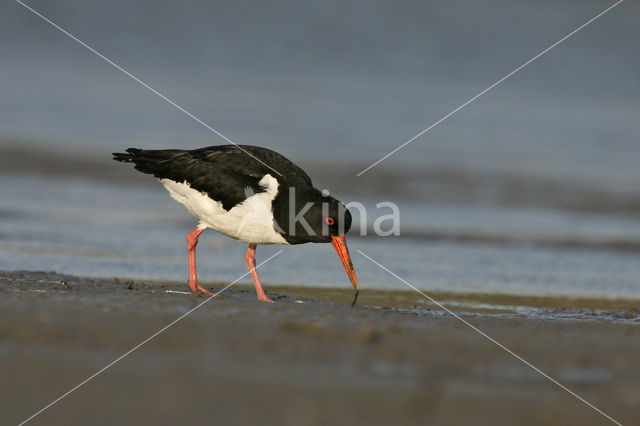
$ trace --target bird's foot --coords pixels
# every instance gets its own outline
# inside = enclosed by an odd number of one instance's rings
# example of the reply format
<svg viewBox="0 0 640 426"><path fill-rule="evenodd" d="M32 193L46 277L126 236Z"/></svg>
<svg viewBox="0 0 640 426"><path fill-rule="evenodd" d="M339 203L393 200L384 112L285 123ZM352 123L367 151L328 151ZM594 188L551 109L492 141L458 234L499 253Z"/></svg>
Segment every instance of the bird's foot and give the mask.
<svg viewBox="0 0 640 426"><path fill-rule="evenodd" d="M191 290L194 295L203 294L205 295L218 297L217 295L206 289L200 285L196 281L195 283L189 282L189 286Z"/></svg>
<svg viewBox="0 0 640 426"><path fill-rule="evenodd" d="M272 300L265 295L258 295L257 299L261 301L265 302L276 303L274 302L276 301Z"/></svg>

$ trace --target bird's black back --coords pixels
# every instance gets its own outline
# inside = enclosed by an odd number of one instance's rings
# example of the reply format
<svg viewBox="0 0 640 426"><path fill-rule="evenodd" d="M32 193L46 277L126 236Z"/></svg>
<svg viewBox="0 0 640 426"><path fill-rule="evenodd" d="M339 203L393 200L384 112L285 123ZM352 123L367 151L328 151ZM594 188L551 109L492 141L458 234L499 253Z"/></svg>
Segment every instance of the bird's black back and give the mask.
<svg viewBox="0 0 640 426"><path fill-rule="evenodd" d="M302 169L280 154L265 148L247 145L218 145L188 151L175 149L159 150L146 150L134 148L127 149L126 153L114 153L114 160L135 163L135 169L160 179L170 179L177 182L186 182L194 189L208 194L212 199L222 202L224 208L228 210L246 199L248 189L255 193L265 191L258 183L266 174L270 174L280 182L279 191L286 191L286 187L296 186L312 187L311 179Z"/></svg>

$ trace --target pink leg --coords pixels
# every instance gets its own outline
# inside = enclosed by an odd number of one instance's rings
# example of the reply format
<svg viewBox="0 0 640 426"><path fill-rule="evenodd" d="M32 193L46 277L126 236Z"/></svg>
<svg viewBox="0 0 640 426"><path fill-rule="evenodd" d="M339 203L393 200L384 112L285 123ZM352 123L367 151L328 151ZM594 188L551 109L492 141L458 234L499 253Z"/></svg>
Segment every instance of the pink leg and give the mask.
<svg viewBox="0 0 640 426"><path fill-rule="evenodd" d="M256 264L255 259L256 244L250 244L245 255L245 260L247 267L249 270L254 283L258 300L269 302L274 302L267 297L264 291L262 286L257 272L255 268Z"/></svg>
<svg viewBox="0 0 640 426"><path fill-rule="evenodd" d="M205 228L201 228L197 227L187 235L188 261L189 259L189 286L192 292L196 294L199 292L209 295L213 295L214 294L200 286L197 279L196 264L196 259L195 250L198 240L199 235L203 232Z"/></svg>

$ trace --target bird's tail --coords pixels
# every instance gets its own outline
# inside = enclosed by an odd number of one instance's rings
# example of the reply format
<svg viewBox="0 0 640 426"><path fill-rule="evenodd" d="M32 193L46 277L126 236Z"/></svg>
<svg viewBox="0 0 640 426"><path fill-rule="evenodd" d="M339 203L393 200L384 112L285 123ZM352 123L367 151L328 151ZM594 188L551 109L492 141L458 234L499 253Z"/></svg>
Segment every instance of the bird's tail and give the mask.
<svg viewBox="0 0 640 426"><path fill-rule="evenodd" d="M174 149L160 150L146 150L135 148L128 148L125 153L113 153L113 158L115 161L126 162L130 162L135 164L135 169L144 173L157 175L161 174L170 166L167 161L183 154L188 151Z"/></svg>
<svg viewBox="0 0 640 426"><path fill-rule="evenodd" d="M130 148L125 151L128 153L113 153L113 158L115 161L126 162L132 162L135 156L136 157L140 152L144 151L143 150L135 148Z"/></svg>

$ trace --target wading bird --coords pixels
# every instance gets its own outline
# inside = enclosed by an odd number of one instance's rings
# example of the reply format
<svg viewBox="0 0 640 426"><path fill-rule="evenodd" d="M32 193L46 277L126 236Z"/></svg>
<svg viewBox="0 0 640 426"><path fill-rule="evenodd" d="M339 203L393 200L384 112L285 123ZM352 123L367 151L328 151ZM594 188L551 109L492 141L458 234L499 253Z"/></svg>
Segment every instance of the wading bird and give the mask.
<svg viewBox="0 0 640 426"><path fill-rule="evenodd" d="M352 305L356 303L359 290L356 276L346 243L345 236L351 225L351 215L342 203L314 188L308 175L299 167L283 156L269 149L245 145L220 145L191 150L168 149L164 150L147 150L130 148L124 153L113 153L115 161L134 163L135 169L157 178L175 200L186 208L199 222L198 226L187 235L189 274L189 287L193 293L213 294L198 283L195 250L200 234L208 228L249 244L244 260L252 276L258 300L271 301L265 294L256 270L255 253L257 244L281 244L288 245L312 242L321 243L331 242L336 250L355 290Z"/></svg>

